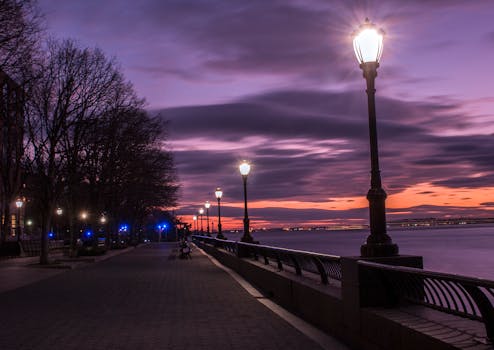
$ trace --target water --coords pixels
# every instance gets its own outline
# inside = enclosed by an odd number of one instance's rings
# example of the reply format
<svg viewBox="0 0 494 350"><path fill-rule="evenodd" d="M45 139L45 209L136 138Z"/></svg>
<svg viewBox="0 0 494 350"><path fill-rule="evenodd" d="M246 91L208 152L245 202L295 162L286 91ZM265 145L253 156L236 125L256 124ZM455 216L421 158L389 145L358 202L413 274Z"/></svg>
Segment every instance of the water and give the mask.
<svg viewBox="0 0 494 350"><path fill-rule="evenodd" d="M399 244L400 254L423 256L425 269L435 271L479 277L494 280L494 226L468 226L450 227L446 228L413 230L393 230L389 232L393 242ZM260 244L344 256L359 256L360 247L369 234L367 230L357 231L280 231L253 232L253 236ZM229 239L236 240L240 239L240 234L226 233Z"/></svg>

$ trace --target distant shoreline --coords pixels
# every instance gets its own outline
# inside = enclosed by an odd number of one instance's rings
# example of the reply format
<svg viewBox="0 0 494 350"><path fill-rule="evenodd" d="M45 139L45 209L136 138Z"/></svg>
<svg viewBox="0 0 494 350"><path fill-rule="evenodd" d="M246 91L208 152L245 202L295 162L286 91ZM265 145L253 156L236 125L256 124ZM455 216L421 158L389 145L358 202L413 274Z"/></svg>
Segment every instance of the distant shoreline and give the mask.
<svg viewBox="0 0 494 350"><path fill-rule="evenodd" d="M388 231L409 231L443 229L455 229L481 227L494 227L494 223L466 223L462 224L446 224L426 225L422 225L418 224L417 226L400 226L392 224L387 227ZM312 228L306 227L281 228L257 229L253 229L252 232L274 232L278 231L291 232L298 232L296 231L305 232L319 231L324 232L332 232L339 231L337 232L348 231L364 231L369 230L369 226L361 226L363 227L339 228L338 227L332 228L328 228L316 227ZM244 231L240 229L238 230L227 230L227 232L232 233L241 233Z"/></svg>

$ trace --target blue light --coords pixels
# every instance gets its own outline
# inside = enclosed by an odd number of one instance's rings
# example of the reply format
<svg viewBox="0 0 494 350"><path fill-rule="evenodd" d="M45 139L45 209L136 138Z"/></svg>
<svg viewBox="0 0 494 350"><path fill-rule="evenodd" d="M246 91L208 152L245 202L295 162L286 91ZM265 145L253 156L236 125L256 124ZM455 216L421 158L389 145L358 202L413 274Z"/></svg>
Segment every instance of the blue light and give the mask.
<svg viewBox="0 0 494 350"><path fill-rule="evenodd" d="M84 233L85 237L87 237L88 238L92 236L92 231L88 230Z"/></svg>
<svg viewBox="0 0 494 350"><path fill-rule="evenodd" d="M54 238L54 233L53 232L49 232L48 235L49 238Z"/></svg>

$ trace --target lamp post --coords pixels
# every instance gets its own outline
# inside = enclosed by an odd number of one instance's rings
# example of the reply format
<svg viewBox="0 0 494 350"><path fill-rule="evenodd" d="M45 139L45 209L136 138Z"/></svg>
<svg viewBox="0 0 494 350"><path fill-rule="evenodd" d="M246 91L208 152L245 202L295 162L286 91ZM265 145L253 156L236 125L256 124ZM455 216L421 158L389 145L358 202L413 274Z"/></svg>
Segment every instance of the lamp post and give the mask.
<svg viewBox="0 0 494 350"><path fill-rule="evenodd" d="M24 203L22 199L20 198L18 198L15 203L17 209L16 222L16 229L17 241L20 242L21 242L21 234L22 234L20 225L20 221L21 209Z"/></svg>
<svg viewBox="0 0 494 350"><path fill-rule="evenodd" d="M197 234L197 215L195 215L193 216L194 228L195 234Z"/></svg>
<svg viewBox="0 0 494 350"><path fill-rule="evenodd" d="M247 178L251 167L249 163L244 160L239 166L239 170L242 176L243 181L244 197L244 220L243 218L244 226L244 233L241 239L242 242L253 243L253 239L250 234L249 225L250 221L248 217L247 202Z"/></svg>
<svg viewBox="0 0 494 350"><path fill-rule="evenodd" d="M84 212L81 212L80 217L83 223L83 226L81 232L82 234L87 227L87 225L86 221L88 217L88 213L86 211L82 211Z"/></svg>
<svg viewBox="0 0 494 350"><path fill-rule="evenodd" d="M201 235L202 235L204 231L203 230L203 218L204 210L205 209L201 208L199 209L200 221L201 226L200 224Z"/></svg>
<svg viewBox="0 0 494 350"><path fill-rule="evenodd" d="M369 127L371 166L371 187L367 195L369 203L370 221L370 234L367 238L366 242L361 247L361 255L364 257L381 257L398 255L398 246L392 242L391 238L386 234L385 200L387 196L385 192L382 188L379 165L378 152L376 119L375 102L375 79L377 75L377 70L382 53L384 32L379 29L367 19L364 24L360 26L359 30L353 33L353 45L355 53L367 85Z"/></svg>
<svg viewBox="0 0 494 350"><path fill-rule="evenodd" d="M211 205L209 201L206 201L204 205L206 209L207 223L207 235L210 236L211 236L210 232L209 219L209 209Z"/></svg>
<svg viewBox="0 0 494 350"><path fill-rule="evenodd" d="M221 215L221 208L220 204L223 193L220 187L217 187L215 191L215 196L217 200L218 204L218 230L217 239L226 239L226 237L222 234Z"/></svg>
<svg viewBox="0 0 494 350"><path fill-rule="evenodd" d="M59 207L58 207L55 212L56 212L58 219L57 217L57 222L56 222L58 238L60 239L61 238L60 221L61 216L63 213L63 209Z"/></svg>

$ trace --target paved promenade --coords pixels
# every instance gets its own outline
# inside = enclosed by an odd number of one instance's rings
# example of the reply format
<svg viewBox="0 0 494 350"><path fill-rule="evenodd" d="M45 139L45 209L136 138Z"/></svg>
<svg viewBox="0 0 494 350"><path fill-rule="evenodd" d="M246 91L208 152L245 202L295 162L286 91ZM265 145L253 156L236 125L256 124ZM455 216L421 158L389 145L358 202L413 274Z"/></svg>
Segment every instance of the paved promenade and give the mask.
<svg viewBox="0 0 494 350"><path fill-rule="evenodd" d="M178 259L177 245L164 243L146 245L103 261L70 270L59 270L22 267L32 274L36 270L47 278L18 288L0 292L0 350L17 349L65 349L181 349L322 349L319 345L262 304L237 283L230 275L215 265L197 249L193 251L191 260ZM1 265L6 262L0 262L0 277L8 273ZM334 349L343 349L337 344Z"/></svg>

